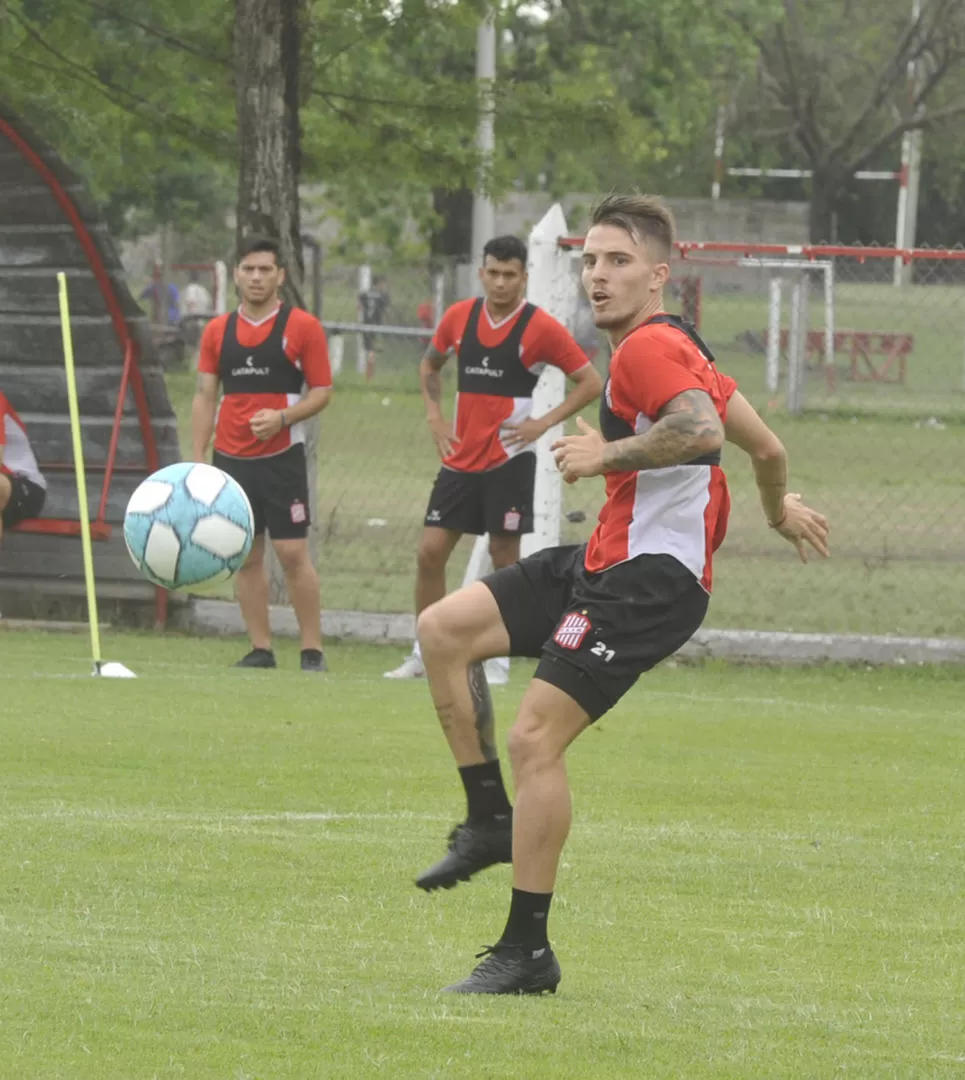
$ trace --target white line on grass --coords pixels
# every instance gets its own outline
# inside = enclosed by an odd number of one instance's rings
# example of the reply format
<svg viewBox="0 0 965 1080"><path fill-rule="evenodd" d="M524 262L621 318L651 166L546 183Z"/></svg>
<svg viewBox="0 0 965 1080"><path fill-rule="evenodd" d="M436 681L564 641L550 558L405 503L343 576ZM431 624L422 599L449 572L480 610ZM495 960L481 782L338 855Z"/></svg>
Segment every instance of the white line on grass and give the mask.
<svg viewBox="0 0 965 1080"><path fill-rule="evenodd" d="M644 691L650 698L664 698L698 704L744 705L762 708L806 709L812 712L833 715L840 712L853 712L880 716L957 721L961 718L958 712L919 710L891 706L850 703L840 704L823 701L814 698L804 699L780 697L728 696L679 691L648 690ZM232 670L219 664L198 664L157 661L147 661L138 674L142 682L152 678L169 680L171 676L150 670L158 668L177 669L182 679L189 672L227 674ZM39 671L24 673L0 672L0 681L65 680L88 679L92 677L89 670L82 673L62 673ZM384 686L382 679L373 675L342 675L329 676L330 681L342 684ZM231 677L241 679L264 679L264 672L232 672ZM137 661L130 661L137 667Z"/></svg>
<svg viewBox="0 0 965 1080"><path fill-rule="evenodd" d="M202 825L270 823L325 823L346 821L367 822L425 822L434 823L451 821L449 817L419 814L403 811L396 813L373 813L321 811L311 812L243 812L239 813L158 811L133 811L98 808L83 808L58 807L34 812L27 811L0 815L0 823L43 821L100 821L119 824L173 824Z"/></svg>

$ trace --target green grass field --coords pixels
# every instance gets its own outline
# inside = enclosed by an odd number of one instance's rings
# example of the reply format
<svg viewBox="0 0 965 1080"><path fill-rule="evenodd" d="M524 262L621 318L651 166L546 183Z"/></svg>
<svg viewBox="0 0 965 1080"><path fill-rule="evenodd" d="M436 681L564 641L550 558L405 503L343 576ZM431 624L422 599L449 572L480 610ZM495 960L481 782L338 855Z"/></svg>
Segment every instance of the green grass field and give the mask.
<svg viewBox="0 0 965 1080"><path fill-rule="evenodd" d="M108 635L104 654L137 670L138 681L92 681L83 638L7 633L0 635L5 663L0 680L0 1076L14 1078L212 1078L565 1078L953 1078L965 1073L965 936L961 716L965 677L960 671L773 670L668 666L652 674L570 752L576 814L550 923L565 978L555 998L451 1001L437 990L468 972L476 948L498 936L505 915L510 871L500 866L448 894L424 896L412 884L462 810L462 794L422 684L384 683L387 649L332 646L327 678L298 674L294 646L282 643L280 672L226 671L243 647L240 641ZM494 693L503 736L531 667L520 663L509 686Z"/></svg>

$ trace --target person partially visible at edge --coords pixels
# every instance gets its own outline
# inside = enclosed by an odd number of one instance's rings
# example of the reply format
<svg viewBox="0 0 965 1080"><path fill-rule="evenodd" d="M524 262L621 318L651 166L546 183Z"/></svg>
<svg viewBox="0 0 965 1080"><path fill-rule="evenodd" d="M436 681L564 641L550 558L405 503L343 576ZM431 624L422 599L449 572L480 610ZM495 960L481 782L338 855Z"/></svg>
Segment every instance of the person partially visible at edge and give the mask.
<svg viewBox="0 0 965 1080"><path fill-rule="evenodd" d="M236 666L250 668L276 668L269 627L269 587L265 564L266 532L282 567L301 636L301 669L312 672L327 671L321 640L319 580L309 552L310 505L305 450L308 423L328 405L333 391L325 332L314 315L283 303L279 292L286 279L278 242L266 237L250 237L240 247L233 277L242 301L236 311L211 320L202 334L197 388L191 411L194 460L204 461L214 433L213 464L238 481L248 497L254 513L255 539L250 555L236 577L236 591L252 647Z"/></svg>
<svg viewBox="0 0 965 1080"><path fill-rule="evenodd" d="M4 531L24 520L41 516L46 498L47 483L40 470L23 422L3 392L0 390L0 540Z"/></svg>
<svg viewBox="0 0 965 1080"><path fill-rule="evenodd" d="M486 243L479 275L484 296L457 302L445 312L421 363L420 372L428 426L442 463L427 508L417 558L415 605L417 615L446 594L446 565L462 534L489 534L489 551L495 568L509 566L519 558L521 536L534 531L535 443L546 431L573 415L600 395L602 380L568 330L550 314L525 300L527 248L516 236L502 236ZM541 372L547 364L560 368L574 384L562 404L541 416L533 417L532 395ZM451 353L458 357L456 418L452 424L443 416L441 370ZM417 646L401 666L385 674L390 678L423 677L424 667ZM509 678L505 666L494 679Z"/></svg>
<svg viewBox="0 0 965 1080"><path fill-rule="evenodd" d="M729 514L728 487L719 461L725 439L745 451L754 469L766 523L807 561L807 548L827 556L828 521L786 490L787 455L780 441L715 364L712 354L690 325L663 310L675 224L663 200L645 196L610 196L595 208L584 244L582 277L597 327L606 331L613 351L601 402L599 431L578 419L580 433L558 439L552 448L557 466L568 484L603 475L607 497L588 545L545 549L427 607L417 627L432 698L465 792L468 816L451 834L447 854L415 880L424 891L453 886L496 862L512 862L512 890L506 927L468 977L446 989L460 994L514 994L554 992L562 975L548 936L548 918L562 852L571 824L571 799L565 763L566 748L632 689L639 676L679 649L702 624L710 598L713 554L724 540ZM496 748L493 709L480 662L506 653L540 660L507 738L515 789L515 809L505 791Z"/></svg>

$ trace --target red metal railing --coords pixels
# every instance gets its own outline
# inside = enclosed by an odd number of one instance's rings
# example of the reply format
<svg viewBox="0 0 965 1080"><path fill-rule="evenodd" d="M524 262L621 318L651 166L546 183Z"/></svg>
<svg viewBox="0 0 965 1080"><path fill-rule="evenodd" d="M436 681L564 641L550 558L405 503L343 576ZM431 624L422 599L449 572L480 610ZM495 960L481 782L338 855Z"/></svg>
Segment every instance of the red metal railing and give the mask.
<svg viewBox="0 0 965 1080"><path fill-rule="evenodd" d="M891 247L873 247L826 245L804 245L757 243L677 241L674 246L681 259L686 259L691 252L715 253L737 255L759 255L781 257L802 257L810 260L840 256L853 258L860 262L877 258L900 259L906 263L918 260L965 261L965 250L931 249L902 249ZM585 237L564 237L559 240L559 246L566 249L578 249L584 245Z"/></svg>
<svg viewBox="0 0 965 1080"><path fill-rule="evenodd" d="M137 362L137 344L131 335L118 298L101 254L75 204L49 166L10 124L0 115L0 131L17 149L48 187L70 223L86 257L103 297L124 356L121 383L115 415L97 518L95 524L103 532L108 497L115 464L125 397L129 385L133 394L141 429L147 468L153 472L159 467L159 457L141 372ZM163 628L167 615L167 592L157 588L155 602L156 623Z"/></svg>

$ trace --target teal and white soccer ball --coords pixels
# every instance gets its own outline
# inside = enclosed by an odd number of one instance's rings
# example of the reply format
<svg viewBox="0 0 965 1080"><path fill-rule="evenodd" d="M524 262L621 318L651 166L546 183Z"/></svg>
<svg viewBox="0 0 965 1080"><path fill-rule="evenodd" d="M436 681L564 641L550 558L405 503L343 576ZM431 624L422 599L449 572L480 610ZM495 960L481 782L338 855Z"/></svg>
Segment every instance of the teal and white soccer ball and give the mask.
<svg viewBox="0 0 965 1080"><path fill-rule="evenodd" d="M213 586L232 577L245 561L251 549L254 533L254 518L249 501L238 483L222 471L210 465L198 463L178 463L161 469L142 482L132 495L125 513L124 538L131 557L138 569L153 583L171 590Z"/></svg>

